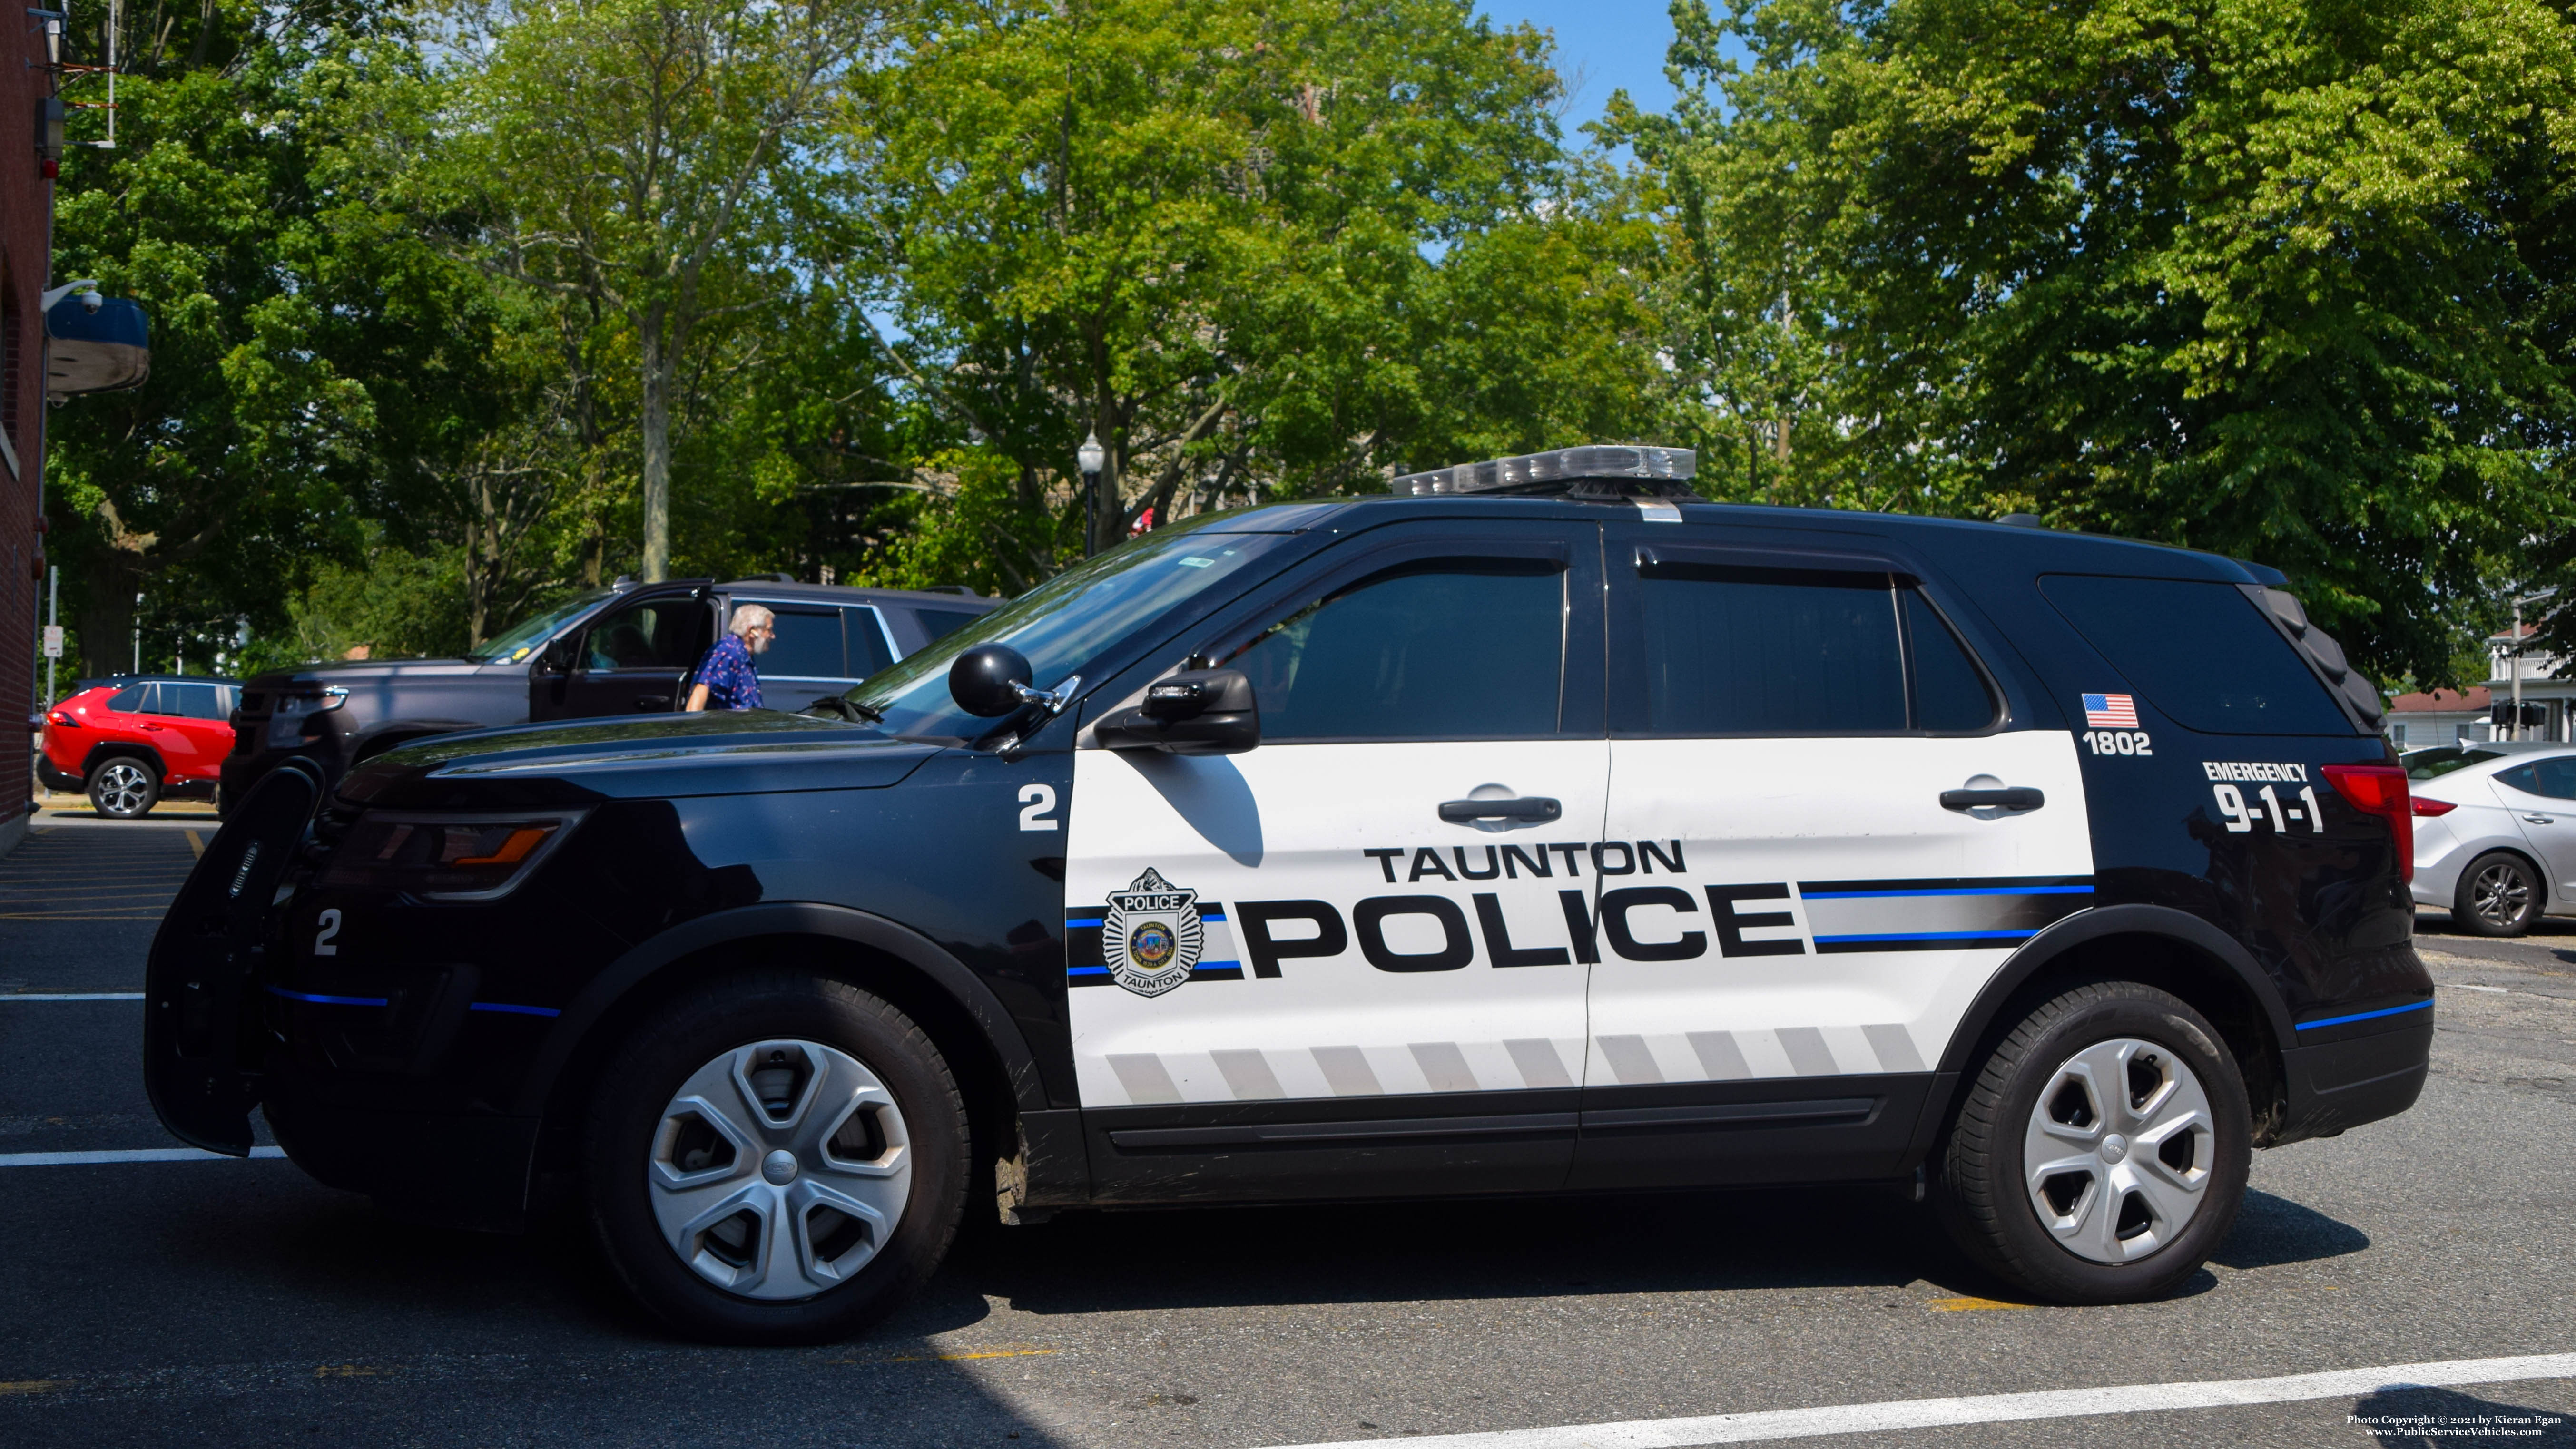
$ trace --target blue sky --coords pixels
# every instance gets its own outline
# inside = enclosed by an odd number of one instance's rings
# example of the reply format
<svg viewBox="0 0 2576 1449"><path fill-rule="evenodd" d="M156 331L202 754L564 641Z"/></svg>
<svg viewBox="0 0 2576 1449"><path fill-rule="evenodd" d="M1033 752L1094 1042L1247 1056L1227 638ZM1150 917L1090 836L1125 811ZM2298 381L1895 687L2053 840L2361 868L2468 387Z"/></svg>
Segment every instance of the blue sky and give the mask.
<svg viewBox="0 0 2576 1449"><path fill-rule="evenodd" d="M1673 35L1667 0L1481 0L1478 10L1498 25L1526 21L1555 35L1558 67L1574 94L1564 122L1569 142L1580 144L1579 126L1599 117L1613 91L1625 88L1640 107L1653 112L1667 109L1673 94L1663 75L1665 54Z"/></svg>

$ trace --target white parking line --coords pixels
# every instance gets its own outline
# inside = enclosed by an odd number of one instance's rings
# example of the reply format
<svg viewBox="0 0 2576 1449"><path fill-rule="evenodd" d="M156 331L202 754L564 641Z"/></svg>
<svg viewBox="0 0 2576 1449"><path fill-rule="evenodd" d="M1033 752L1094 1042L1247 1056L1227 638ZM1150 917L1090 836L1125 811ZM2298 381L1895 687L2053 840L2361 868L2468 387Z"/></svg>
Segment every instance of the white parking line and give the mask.
<svg viewBox="0 0 2576 1449"><path fill-rule="evenodd" d="M99 993L0 993L0 1001L121 1001L145 999L145 992L103 992Z"/></svg>
<svg viewBox="0 0 2576 1449"><path fill-rule="evenodd" d="M1898 1401L1855 1405L1436 1436L1349 1441L1299 1446L1294 1449L1358 1449L1400 1442L1412 1449L1693 1449L1697 1446L2010 1421L2361 1397L2384 1390L2576 1377L2576 1353L2407 1364L2256 1379L2192 1382Z"/></svg>
<svg viewBox="0 0 2576 1449"><path fill-rule="evenodd" d="M156 1148L146 1149L16 1153L0 1154L0 1168L159 1162L240 1160L225 1155L192 1148ZM285 1156L281 1148L271 1146L254 1146L249 1155L256 1159L279 1159Z"/></svg>

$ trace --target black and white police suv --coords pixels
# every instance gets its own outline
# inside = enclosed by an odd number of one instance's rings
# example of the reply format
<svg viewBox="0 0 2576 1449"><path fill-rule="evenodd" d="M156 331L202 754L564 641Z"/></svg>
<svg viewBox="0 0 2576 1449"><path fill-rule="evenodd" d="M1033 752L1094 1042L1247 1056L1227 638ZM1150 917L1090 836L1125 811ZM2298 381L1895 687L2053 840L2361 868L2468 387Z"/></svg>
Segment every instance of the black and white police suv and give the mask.
<svg viewBox="0 0 2576 1449"><path fill-rule="evenodd" d="M2199 553L2023 527L1699 503L1683 451L1592 446L1399 478L1390 496L1263 507L1171 525L1081 566L809 712L580 721L442 736L361 764L327 798L315 774L283 766L240 803L163 924L151 961L147 1075L164 1122L194 1144L245 1152L255 1105L302 1168L411 1218L506 1229L556 1193L577 1192L623 1281L670 1324L709 1338L777 1342L844 1333L923 1281L970 1209L1017 1221L1072 1207L1822 1183L1921 1185L1974 1256L2026 1292L2069 1303L2134 1300L2172 1289L2229 1231L2255 1148L2340 1132L2409 1107L2426 1075L2432 985L2411 944L2409 791L2377 731L2377 698L2266 569Z"/></svg>

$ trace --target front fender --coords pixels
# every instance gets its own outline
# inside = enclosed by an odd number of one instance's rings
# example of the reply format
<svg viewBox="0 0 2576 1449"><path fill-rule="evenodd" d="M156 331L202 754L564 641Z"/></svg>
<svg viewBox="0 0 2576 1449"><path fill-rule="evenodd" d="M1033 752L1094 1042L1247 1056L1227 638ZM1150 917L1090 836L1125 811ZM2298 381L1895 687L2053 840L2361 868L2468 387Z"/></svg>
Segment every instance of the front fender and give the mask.
<svg viewBox="0 0 2576 1449"><path fill-rule="evenodd" d="M707 950L735 941L781 936L826 937L868 947L912 967L956 1001L973 1019L1005 1070L1022 1113L1043 1112L1049 1105L1034 1055L1020 1029L988 987L951 953L917 931L881 916L841 906L804 902L770 902L725 910L697 918L655 936L624 953L583 987L566 1006L523 1083L516 1111L531 1116L542 1113L565 1067L614 1005L664 969Z"/></svg>

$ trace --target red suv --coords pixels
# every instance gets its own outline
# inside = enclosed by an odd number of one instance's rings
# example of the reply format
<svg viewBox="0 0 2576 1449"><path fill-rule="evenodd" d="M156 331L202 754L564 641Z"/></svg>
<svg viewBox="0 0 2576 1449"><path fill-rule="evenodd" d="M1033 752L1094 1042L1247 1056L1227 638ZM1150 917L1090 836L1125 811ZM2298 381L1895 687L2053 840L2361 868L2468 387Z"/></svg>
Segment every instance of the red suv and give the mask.
<svg viewBox="0 0 2576 1449"><path fill-rule="evenodd" d="M48 789L87 793L99 815L122 819L141 818L163 797L211 798L222 761L235 742L229 717L238 703L239 681L198 676L124 676L86 684L45 713L38 774Z"/></svg>

